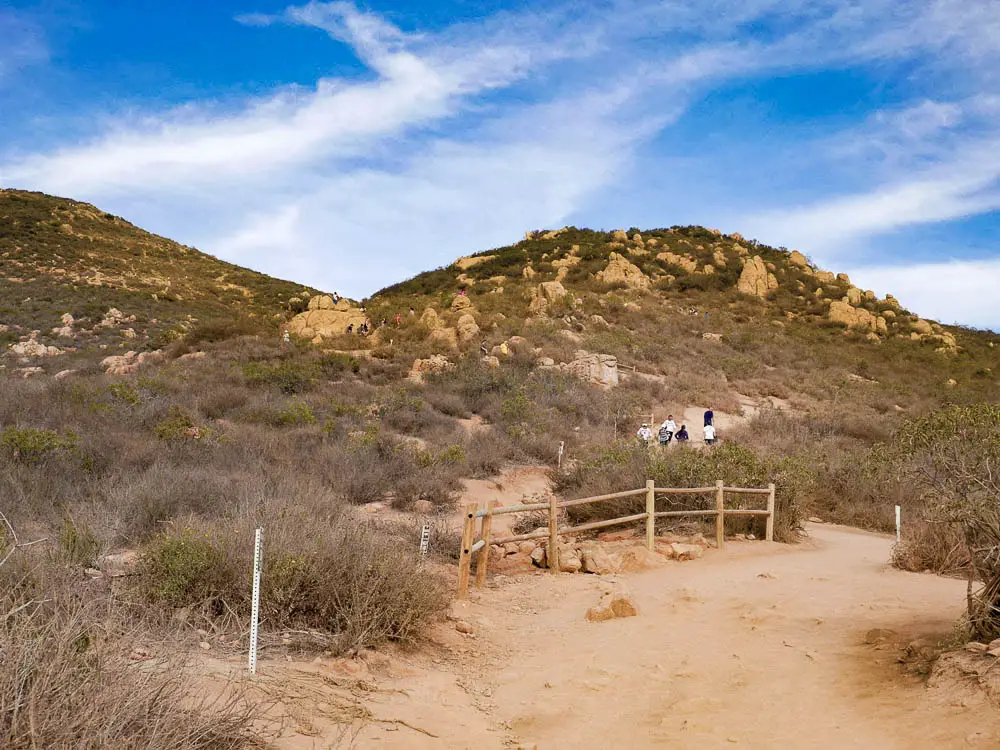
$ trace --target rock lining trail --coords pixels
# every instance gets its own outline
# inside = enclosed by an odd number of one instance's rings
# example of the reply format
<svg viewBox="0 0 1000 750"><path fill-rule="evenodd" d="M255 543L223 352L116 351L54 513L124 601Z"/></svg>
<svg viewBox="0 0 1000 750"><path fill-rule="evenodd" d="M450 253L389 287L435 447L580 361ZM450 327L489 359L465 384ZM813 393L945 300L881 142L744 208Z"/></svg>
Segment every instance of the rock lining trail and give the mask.
<svg viewBox="0 0 1000 750"><path fill-rule="evenodd" d="M634 596L639 616L599 623L585 622L585 613L613 583L605 577L538 574L517 579L498 579L471 602L456 605L456 615L472 625L472 637L460 635L450 623L436 632L439 652L404 655L405 668L379 681L381 691L370 707L375 715L400 719L437 736L409 730L403 725L367 724L355 738L353 747L408 748L665 748L861 748L896 749L1000 746L999 714L958 691L930 690L896 664L901 646L918 637L947 638L963 609L965 582L888 568L891 538L850 529L811 524L807 541L797 545L731 541L724 552L711 551L702 559L615 578ZM301 737L284 748L329 747L316 737ZM886 631L875 644L866 644L866 633L877 628Z"/></svg>

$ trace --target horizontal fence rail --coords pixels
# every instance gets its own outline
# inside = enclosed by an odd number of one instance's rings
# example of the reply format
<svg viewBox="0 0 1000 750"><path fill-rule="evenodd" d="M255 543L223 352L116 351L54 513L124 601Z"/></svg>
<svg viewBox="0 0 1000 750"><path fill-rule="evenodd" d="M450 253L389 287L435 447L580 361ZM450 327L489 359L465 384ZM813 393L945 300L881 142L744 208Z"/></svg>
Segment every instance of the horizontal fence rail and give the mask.
<svg viewBox="0 0 1000 750"><path fill-rule="evenodd" d="M547 502L496 508L496 501L490 501L485 507L469 504L465 509L459 563L458 598L467 598L473 557L476 556L476 584L479 589L485 584L491 545L547 539L546 556L548 569L558 571L558 537L645 520L647 549L654 549L656 518L716 518L716 547L721 550L725 543L725 518L731 516L765 517L766 521L765 540L773 541L775 513L775 484L769 484L767 488L726 487L720 479L713 487L673 488L656 487L653 480L647 480L645 488L557 502L554 496ZM645 512L571 526L558 527L559 510L588 504L632 498L645 496ZM547 511L547 525L528 533L494 537L492 533L493 516ZM714 497L714 508L706 509L657 511L655 507L656 496L669 495L704 495L711 493ZM725 508L725 493L766 496L766 509ZM481 519L479 534L475 527Z"/></svg>

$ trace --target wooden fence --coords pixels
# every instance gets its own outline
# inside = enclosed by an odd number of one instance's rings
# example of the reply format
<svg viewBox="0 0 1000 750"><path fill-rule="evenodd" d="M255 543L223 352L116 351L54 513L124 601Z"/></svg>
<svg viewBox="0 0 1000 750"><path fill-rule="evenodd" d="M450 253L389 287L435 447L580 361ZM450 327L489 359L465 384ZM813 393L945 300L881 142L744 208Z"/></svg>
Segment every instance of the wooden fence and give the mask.
<svg viewBox="0 0 1000 750"><path fill-rule="evenodd" d="M731 516L762 516L766 518L766 541L773 541L775 510L775 484L769 484L767 488L726 487L721 479L712 487L678 488L657 488L653 480L647 480L645 488L591 497L559 501L553 496L548 502L497 508L493 500L484 506L466 505L459 561L458 598L467 596L472 569L472 558L476 556L476 586L480 589L486 582L490 545L547 538L546 558L548 568L558 571L558 537L641 521L645 521L646 545L651 551L654 547L656 518L701 517L715 517L716 547L723 550L725 541L725 518ZM588 504L636 497L645 496L646 508L642 513L558 528L558 513L560 509ZM544 511L548 512L547 529L537 529L531 533L496 537L492 535L493 517L501 515ZM701 510L679 510L657 511L655 507L656 496L714 494L715 508ZM766 509L729 509L725 507L725 493L766 496ZM477 534L476 526L481 519L481 524Z"/></svg>

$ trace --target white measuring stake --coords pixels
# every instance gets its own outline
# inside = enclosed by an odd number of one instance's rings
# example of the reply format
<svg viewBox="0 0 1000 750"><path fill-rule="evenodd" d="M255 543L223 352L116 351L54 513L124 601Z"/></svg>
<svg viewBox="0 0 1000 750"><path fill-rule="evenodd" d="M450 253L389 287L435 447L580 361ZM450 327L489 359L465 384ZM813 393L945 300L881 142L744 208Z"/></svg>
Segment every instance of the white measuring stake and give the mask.
<svg viewBox="0 0 1000 750"><path fill-rule="evenodd" d="M249 654L248 659L248 669L251 676L256 675L257 665L260 590L262 561L262 539L263 529L257 528L255 535L253 578L252 607Z"/></svg>
<svg viewBox="0 0 1000 750"><path fill-rule="evenodd" d="M895 507L896 539L896 543L899 544L901 540L901 508L898 504Z"/></svg>
<svg viewBox="0 0 1000 750"><path fill-rule="evenodd" d="M560 441L558 451L558 459L557 468L561 469L561 464L564 453L565 443L564 441Z"/></svg>
<svg viewBox="0 0 1000 750"><path fill-rule="evenodd" d="M430 525L425 523L422 528L421 533L419 550L421 558L425 557L427 554L429 549L430 529Z"/></svg>

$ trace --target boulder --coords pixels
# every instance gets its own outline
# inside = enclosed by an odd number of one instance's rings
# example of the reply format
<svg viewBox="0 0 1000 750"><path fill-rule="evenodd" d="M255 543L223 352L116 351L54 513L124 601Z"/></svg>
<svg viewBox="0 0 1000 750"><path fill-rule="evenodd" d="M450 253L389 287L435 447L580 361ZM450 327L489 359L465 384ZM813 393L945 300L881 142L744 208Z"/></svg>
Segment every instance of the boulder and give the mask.
<svg viewBox="0 0 1000 750"><path fill-rule="evenodd" d="M465 311L470 311L474 309L474 306L470 298L466 295L460 295L456 295L451 304L451 309L458 312Z"/></svg>
<svg viewBox="0 0 1000 750"><path fill-rule="evenodd" d="M488 355L483 357L481 361L486 365L492 369L499 368L500 364L499 358L495 356Z"/></svg>
<svg viewBox="0 0 1000 750"><path fill-rule="evenodd" d="M481 331L474 317L470 313L465 313L459 317L456 328L458 338L461 344L467 345L479 339Z"/></svg>
<svg viewBox="0 0 1000 750"><path fill-rule="evenodd" d="M600 545L594 544L581 549L582 572L587 573L601 575L608 575L614 572L614 565L609 555Z"/></svg>
<svg viewBox="0 0 1000 750"><path fill-rule="evenodd" d="M857 306L861 305L863 298L863 291L856 287L851 287L847 290L846 301L853 306Z"/></svg>
<svg viewBox="0 0 1000 750"><path fill-rule="evenodd" d="M452 369L455 365L446 357L439 354L435 354L425 359L415 359L410 371L410 377L417 380L421 379L422 375L429 373L440 373Z"/></svg>
<svg viewBox="0 0 1000 750"><path fill-rule="evenodd" d="M538 567L545 568L547 564L546 552L545 548L541 546L537 546L531 553L530 556L532 563Z"/></svg>
<svg viewBox="0 0 1000 750"><path fill-rule="evenodd" d="M616 284L621 283L634 288L643 289L648 289L651 283L649 278L640 269L618 253L612 252L609 256L609 262L605 269L597 274L597 278L601 281L608 284Z"/></svg>
<svg viewBox="0 0 1000 750"><path fill-rule="evenodd" d="M793 265L803 268L808 268L809 264L806 256L797 250L793 250L789 256L789 262Z"/></svg>
<svg viewBox="0 0 1000 750"><path fill-rule="evenodd" d="M465 271L476 266L494 259L496 255L484 255L486 256L465 257L461 257L455 261L454 265L458 267L461 271Z"/></svg>
<svg viewBox="0 0 1000 750"><path fill-rule="evenodd" d="M427 307L422 314L419 323L430 331L438 330L444 327L444 323L436 311L433 307Z"/></svg>
<svg viewBox="0 0 1000 750"><path fill-rule="evenodd" d="M849 275L845 273L838 273L836 276L836 280L845 284L851 287L851 281Z"/></svg>
<svg viewBox="0 0 1000 750"><path fill-rule="evenodd" d="M682 269L689 274L697 271L698 262L689 257L676 254L669 252L662 252L657 255L656 258L668 264L676 266Z"/></svg>
<svg viewBox="0 0 1000 750"><path fill-rule="evenodd" d="M616 356L605 354L592 354L581 350L576 352L574 360L560 366L563 370L587 381L597 384L609 386L617 386L619 382L618 362Z"/></svg>
<svg viewBox="0 0 1000 750"><path fill-rule="evenodd" d="M832 272L820 270L815 271L815 277L819 282L825 283L834 282L836 279L835 275Z"/></svg>
<svg viewBox="0 0 1000 750"><path fill-rule="evenodd" d="M342 335L351 327L356 330L367 321L367 316L348 300L342 299L335 303L332 298L326 295L318 295L310 299L307 311L294 316L289 322L287 328L290 335L312 340L318 337L322 339Z"/></svg>
<svg viewBox="0 0 1000 750"><path fill-rule="evenodd" d="M627 233L623 230L616 230L612 232L612 238L617 241L622 242L626 242L628 239Z"/></svg>
<svg viewBox="0 0 1000 750"><path fill-rule="evenodd" d="M702 557L703 550L701 546L695 544L675 543L669 544L671 557L679 561L688 561Z"/></svg>
<svg viewBox="0 0 1000 750"><path fill-rule="evenodd" d="M874 332L878 330L878 322L879 318L867 310L854 307L845 301L832 301L828 313L828 319L832 322L843 324L849 328L855 328Z"/></svg>
<svg viewBox="0 0 1000 750"><path fill-rule="evenodd" d="M723 339L723 334L719 333L710 332L706 332L702 334L702 338L705 340L722 343Z"/></svg>
<svg viewBox="0 0 1000 750"><path fill-rule="evenodd" d="M721 250L717 249L713 252L713 262L715 266L721 269L726 268L728 264L728 260L725 254Z"/></svg>
<svg viewBox="0 0 1000 750"><path fill-rule="evenodd" d="M768 272L766 264L760 256L754 256L745 264L737 285L738 292L763 298L778 288L778 283L773 273Z"/></svg>
<svg viewBox="0 0 1000 750"><path fill-rule="evenodd" d="M570 545L562 545L559 547L558 564L560 572L577 573L582 569L582 562L578 550Z"/></svg>
<svg viewBox="0 0 1000 750"><path fill-rule="evenodd" d="M336 304L331 296L325 295L316 295L310 299L308 304L307 309L311 311L320 310L335 310Z"/></svg>
<svg viewBox="0 0 1000 750"><path fill-rule="evenodd" d="M535 277L537 273L529 263L522 271L522 277L526 279L531 279Z"/></svg>
<svg viewBox="0 0 1000 750"><path fill-rule="evenodd" d="M618 618L632 617L638 615L638 610L632 597L623 591L610 591L604 593L598 603L587 611L586 620L593 622L600 622Z"/></svg>
<svg viewBox="0 0 1000 750"><path fill-rule="evenodd" d="M116 327L126 323L135 322L136 319L134 315L126 316L121 311L116 308L110 308L102 320L97 327Z"/></svg>
<svg viewBox="0 0 1000 750"><path fill-rule="evenodd" d="M623 551L617 567L619 572L626 573L638 572L649 569L662 566L665 562L665 557L654 551L649 550L644 546L632 546Z"/></svg>
<svg viewBox="0 0 1000 750"><path fill-rule="evenodd" d="M923 319L918 319L912 323L912 327L914 331L921 335L930 335L934 332L930 322Z"/></svg>
<svg viewBox="0 0 1000 750"><path fill-rule="evenodd" d="M27 340L15 344L10 347L10 352L17 356L27 358L40 358L56 356L62 353L62 350L53 346L48 346L36 340L36 334L32 334Z"/></svg>
<svg viewBox="0 0 1000 750"><path fill-rule="evenodd" d="M454 328L443 328L431 331L428 340L438 351L456 351L458 348L458 331Z"/></svg>

